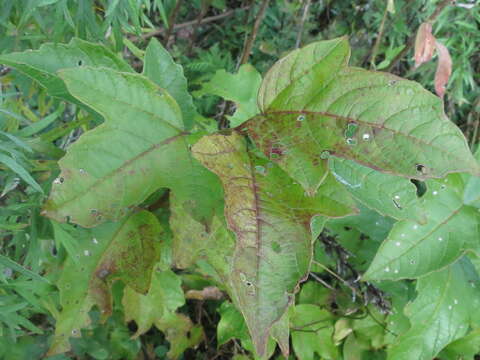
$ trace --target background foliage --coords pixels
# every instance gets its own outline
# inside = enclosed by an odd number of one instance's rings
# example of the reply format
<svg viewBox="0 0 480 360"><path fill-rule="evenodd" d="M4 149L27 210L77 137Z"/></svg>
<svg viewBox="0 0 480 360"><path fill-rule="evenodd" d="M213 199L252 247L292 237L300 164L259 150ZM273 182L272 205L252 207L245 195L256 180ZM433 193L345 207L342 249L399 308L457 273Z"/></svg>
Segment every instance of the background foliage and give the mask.
<svg viewBox="0 0 480 360"><path fill-rule="evenodd" d="M168 224L169 209L179 205L161 188L178 179L170 179L140 206L159 218L161 228L154 227L153 234L162 234L163 243L155 245L163 257L154 260L153 284L137 284L123 274L116 274L111 295L91 294L76 284L88 284L89 274L112 261L101 256L112 242L120 252L128 229L154 221L141 211L124 223L89 229L53 222L40 214L51 183L58 181L59 161L82 134L100 125L102 118L82 102L73 101L66 91L63 100L49 96L47 89L11 66L12 58L2 55L0 106L0 357L7 359L41 359L55 345L54 329L64 325L72 348L65 354L53 355L53 359L253 358L254 347L241 314L231 303L209 263L199 260L194 267L179 262L173 271L168 268L172 258L188 261L177 254L189 248L172 249L172 234ZM194 99L184 99L180 110L185 120L195 118L198 130L209 131L236 125L256 114L252 98L261 81L249 64L240 68L244 47L263 3L254 1L92 0L5 0L0 3L0 48L2 54L39 48L44 43L69 43L73 37L101 44L124 60L112 63L124 72L139 71L177 90L176 99L188 88ZM314 265L309 278L302 285L290 314L292 359L386 359L388 345L391 359L402 359L404 349L415 348L419 334L435 334L436 325L428 321L441 318L452 306L474 297L471 292L478 280L473 269L479 262L473 253L451 266L414 281L382 281L375 270L390 268L388 279L398 280L378 248L387 251L414 227L421 215L411 211L405 219L395 203L382 215L372 210L375 201L361 193L351 192L362 210L358 216L329 221L314 245ZM396 61L421 24L446 1L301 1L271 0L266 7L248 61L263 75L276 61L298 45L348 35L352 51L351 66L384 70L414 80L433 92L434 62L429 62L414 70L412 49ZM433 22L433 35L449 48L454 66L445 97L445 112L461 128L473 150L478 141L480 95L479 84L480 6L467 1L442 8ZM472 318L466 304L453 336L429 345L423 356L444 359L473 358L480 349L478 319ZM431 206L436 209L454 205L454 211L465 213L477 205L478 178L455 174L445 178L454 189ZM463 239L458 249L448 249L456 258L478 240L478 223L462 219L448 223L445 232ZM418 201L417 192L422 194L422 183L389 182L384 193L390 198L402 190L402 200ZM150 57L146 47L155 36L183 68L186 81L181 77L181 69L172 62L155 63L160 57ZM357 182L349 162L332 160L335 172L351 185ZM202 185L188 175L192 170L186 168L179 197ZM427 198L444 189L441 181L429 180ZM274 358L282 356L271 338L266 351ZM427 246L440 246L439 237L426 232ZM171 81L154 74L158 67L173 75ZM371 266L368 275L373 283L358 283L358 278ZM432 287L434 283L447 284L441 298ZM140 245L129 249L134 264L137 252L146 251ZM108 238L111 226L119 226L116 238ZM148 296L138 295L133 285L149 291ZM90 325L82 329L74 325L91 318ZM102 308L93 306L92 296L106 305ZM74 313L61 316L60 311L70 308ZM84 264L84 271L76 273L77 263ZM210 211L216 211L215 199L211 199ZM418 268L413 277L429 272ZM185 221L180 208L177 222ZM463 288L459 278L472 286ZM69 73L62 74L68 86ZM444 215L432 212L434 220ZM362 172L358 177L376 176ZM105 308L112 315L105 320ZM408 354L409 358L420 358L418 354ZM208 215L196 213L197 218Z"/></svg>

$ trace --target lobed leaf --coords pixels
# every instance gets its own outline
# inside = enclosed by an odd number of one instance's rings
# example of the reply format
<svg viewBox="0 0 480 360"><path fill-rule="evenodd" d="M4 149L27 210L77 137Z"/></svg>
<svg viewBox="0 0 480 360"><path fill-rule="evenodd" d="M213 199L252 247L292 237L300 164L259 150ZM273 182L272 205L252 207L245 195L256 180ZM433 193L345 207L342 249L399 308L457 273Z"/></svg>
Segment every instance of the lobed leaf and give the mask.
<svg viewBox="0 0 480 360"><path fill-rule="evenodd" d="M327 171L327 157L332 156L353 160L361 164L383 172L421 180L433 177L442 177L451 172L467 172L478 175L480 168L473 158L463 134L444 114L442 101L416 83L402 79L390 74L365 70L346 66L349 54L348 41L344 38L315 43L294 51L276 63L264 78L259 95L261 115L251 119L242 126L265 155L275 162L303 186L308 193L313 194L325 178Z"/></svg>
<svg viewBox="0 0 480 360"><path fill-rule="evenodd" d="M237 235L236 245L231 264L230 285L234 302L243 313L258 354L262 356L265 352L270 329L282 316L291 303L299 281L307 275L310 265L312 250L310 223L313 215L343 216L354 211L353 204L334 191L334 186L320 190L316 198L306 197L301 187L293 182L281 169L254 156L246 151L246 146L242 137L235 133L229 135L213 135L204 137L191 148L194 156L211 171L218 175L224 186L225 198L225 215L229 229ZM282 344L284 350L288 344Z"/></svg>
<svg viewBox="0 0 480 360"><path fill-rule="evenodd" d="M108 223L91 230L76 231L80 241L81 252L76 255L78 262L68 256L58 283L60 291L60 301L62 309L56 320L56 327L53 342L49 351L49 356L70 350L69 337L79 337L81 328L88 326L91 322L88 313L93 305L98 304L105 317L111 312L111 301L108 284L115 279L120 279L130 286L140 291L146 292L150 284L151 273L158 255L158 248L160 241L161 227L154 215L146 211L141 211L118 223Z"/></svg>
<svg viewBox="0 0 480 360"><path fill-rule="evenodd" d="M189 151L189 141L194 141L185 134L179 107L167 92L140 75L118 72L111 69L82 68L65 70L60 73L70 92L82 102L104 116L106 122L85 134L68 149L66 155L59 162L61 173L53 185L49 199L44 208L44 214L58 221L64 221L68 218L73 222L89 228L109 219L114 220L120 218L132 207L139 204L155 191L162 187L173 188L194 218L202 222L209 222L221 200L220 186L218 180L193 159Z"/></svg>
<svg viewBox="0 0 480 360"><path fill-rule="evenodd" d="M44 44L38 50L12 53L0 55L0 62L16 69L38 82L48 91L50 95L64 99L71 102L78 103L77 99L71 96L62 79L58 76L57 71L62 69L75 68L83 66L106 67L125 72L133 72L132 68L125 62L104 46L99 44L94 44L74 37L69 44Z"/></svg>

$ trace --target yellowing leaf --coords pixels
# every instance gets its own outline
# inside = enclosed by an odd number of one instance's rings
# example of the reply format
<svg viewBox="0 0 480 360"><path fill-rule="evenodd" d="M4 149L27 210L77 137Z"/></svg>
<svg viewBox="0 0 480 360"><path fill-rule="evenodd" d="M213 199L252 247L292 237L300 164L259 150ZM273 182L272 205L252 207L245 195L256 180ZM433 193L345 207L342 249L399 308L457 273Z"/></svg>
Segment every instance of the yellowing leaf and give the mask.
<svg viewBox="0 0 480 360"><path fill-rule="evenodd" d="M203 137L191 150L196 158L219 177L223 184L225 195L225 215L229 229L237 235L236 245L231 265L229 286L236 306L242 311L257 351L260 356L265 353L271 327L278 322L291 303L298 284L308 273L312 254L310 223L313 215L343 216L353 212L353 204L345 193L335 191L335 179L331 186L321 188L315 198L306 196L301 186L295 183L278 167L273 164L257 158L246 150L244 138L235 132L230 135L214 135ZM282 349L286 352L286 346L282 345Z"/></svg>
<svg viewBox="0 0 480 360"><path fill-rule="evenodd" d="M109 291L109 282L115 279L119 279L139 291L147 292L149 286L152 269L158 256L158 247L160 243L161 226L154 215L146 211L141 211L118 223L108 223L91 230L77 230L80 252L76 255L78 262L71 257L67 258L58 284L62 309L56 321L55 335L48 355L61 353L70 350L69 337L79 337L81 328L88 326L91 322L88 313L93 305L98 304L105 317L111 310L111 297Z"/></svg>

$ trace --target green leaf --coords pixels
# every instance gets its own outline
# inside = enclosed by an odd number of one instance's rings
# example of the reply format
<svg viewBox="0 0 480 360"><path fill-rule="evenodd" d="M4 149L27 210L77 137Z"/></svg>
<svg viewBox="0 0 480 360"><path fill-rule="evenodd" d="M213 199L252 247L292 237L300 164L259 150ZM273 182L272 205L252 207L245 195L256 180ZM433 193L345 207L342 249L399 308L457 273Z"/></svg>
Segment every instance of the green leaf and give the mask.
<svg viewBox="0 0 480 360"><path fill-rule="evenodd" d="M32 271L27 269L16 262L5 256L1 254L0 255L0 264L6 267L18 272L23 275L34 280L47 283L48 284L50 284L50 281L46 278Z"/></svg>
<svg viewBox="0 0 480 360"><path fill-rule="evenodd" d="M142 295L129 286L125 287L122 303L124 307L125 319L126 323L134 319L138 327L134 337L137 337L147 331L158 321L163 318L167 318L173 314L177 309L185 304L185 300L183 291L181 287L181 278L170 270L160 272L158 270L153 273L148 294Z"/></svg>
<svg viewBox="0 0 480 360"><path fill-rule="evenodd" d="M230 284L234 302L243 313L258 354L262 357L265 352L271 326L281 318L291 302L298 283L308 272L312 255L312 243L309 223L314 215L343 216L354 211L352 202L341 202L345 199L330 187L319 193L316 198L306 197L300 185L296 184L279 168L258 158L247 152L244 139L235 132L230 135L213 135L204 137L191 148L194 156L211 171L218 175L223 184L225 193L225 215L228 226L237 236L236 246L231 265Z"/></svg>
<svg viewBox="0 0 480 360"><path fill-rule="evenodd" d="M249 336L248 329L243 318L241 313L228 301L223 302L218 311L220 315L220 320L217 326L217 340L219 345L222 345L233 339L240 339L243 348L255 354L255 358L257 358L253 345ZM264 357L268 359L272 356L275 350L275 343L270 337L267 347L267 351Z"/></svg>
<svg viewBox="0 0 480 360"><path fill-rule="evenodd" d="M0 162L9 168L19 176L28 184L34 189L39 192L43 194L43 191L39 184L33 178L25 168L24 168L16 161L14 159L0 153Z"/></svg>
<svg viewBox="0 0 480 360"><path fill-rule="evenodd" d="M348 191L360 202L364 205L376 211L382 215L391 217L400 220L407 219L421 222L425 221L421 212L419 200L417 196L417 190L414 184L407 179L379 172L346 159L332 158L329 164L331 170L338 181L345 185Z"/></svg>
<svg viewBox="0 0 480 360"><path fill-rule="evenodd" d="M90 324L89 311L94 304L99 305L104 317L111 313L111 298L107 285L118 278L138 291L148 291L152 269L158 256L158 249L160 241L161 227L154 215L146 211L141 211L118 223L108 223L91 230L83 230L77 229L76 235L79 239L80 252L75 255L75 262L71 256L67 258L58 283L62 310L56 319L55 337L48 354L52 355L68 351L70 347L68 337L80 337L80 329Z"/></svg>
<svg viewBox="0 0 480 360"><path fill-rule="evenodd" d="M468 180L466 184L464 195L464 203L468 205L475 206L476 208L480 208L480 176L471 176ZM480 162L480 146L475 153L475 158Z"/></svg>
<svg viewBox="0 0 480 360"><path fill-rule="evenodd" d="M181 66L175 63L171 56L156 39L152 38L146 50L144 64L143 74L162 88L164 88L177 102L181 110L184 124L186 129L191 129L194 124L194 118L196 114L196 110L191 96L188 91L188 85Z"/></svg>
<svg viewBox="0 0 480 360"><path fill-rule="evenodd" d="M182 269L190 267L200 259L206 260L215 270L219 278L228 288L230 273L231 259L233 255L235 244L235 240L233 234L228 230L224 219L216 216L213 219L210 226L200 223L191 217L176 196L170 196L170 225L174 237L172 246L174 263L176 267Z"/></svg>
<svg viewBox="0 0 480 360"><path fill-rule="evenodd" d="M462 359L467 360L474 360L476 354L477 355L480 348L480 329L477 328L473 330L465 336L449 344L439 355L441 359L452 360Z"/></svg>
<svg viewBox="0 0 480 360"><path fill-rule="evenodd" d="M237 74L231 74L222 69L217 71L210 81L202 85L202 89L196 93L200 96L207 94L217 95L227 100L232 101L236 104L236 112L231 116L227 116L230 122L230 127L236 127L253 117L259 113L257 102L257 95L262 81L261 76L255 68L249 64L243 64L240 68Z"/></svg>
<svg viewBox="0 0 480 360"><path fill-rule="evenodd" d="M388 360L409 360L413 359L424 360L431 360L448 344L463 337L467 333L472 313L472 309L476 309L480 305L478 288L480 280L472 265L465 257L441 271L435 272L418 280L417 289L418 297L404 310L410 319L412 326L406 333L398 337L397 341L388 351Z"/></svg>
<svg viewBox="0 0 480 360"><path fill-rule="evenodd" d="M166 358L176 360L187 348L195 348L204 340L205 336L202 327L199 325L194 325L188 317L182 314L171 314L171 315L157 320L155 325L160 330L165 333L166 338L170 344L170 348Z"/></svg>
<svg viewBox="0 0 480 360"><path fill-rule="evenodd" d="M338 350L333 341L333 319L331 314L327 311L315 305L309 304L302 304L291 308L290 315L292 344L296 357L301 360L315 359L315 353L323 359L328 359L335 360L339 358Z"/></svg>
<svg viewBox="0 0 480 360"><path fill-rule="evenodd" d="M382 244L364 277L365 280L379 280L386 279L397 280L422 276L452 263L462 255L465 250L475 245L478 240L479 234L478 223L480 219L477 209L463 205L462 197L463 183L460 176L456 174L452 174L443 181L429 181L427 185L429 189L424 196L425 201L424 205L427 221L424 225L408 220L399 221L393 227L388 237Z"/></svg>
<svg viewBox="0 0 480 360"><path fill-rule="evenodd" d="M241 313L229 302L225 301L221 305L218 311L220 315L220 320L217 326L217 341L219 346L224 344L233 339L239 339L244 340L248 339L248 329L243 318Z"/></svg>
<svg viewBox="0 0 480 360"><path fill-rule="evenodd" d="M45 44L41 46L39 50L13 53L0 55L0 62L14 68L30 77L41 84L52 96L59 97L78 104L77 100L70 95L64 83L57 74L58 70L83 66L108 67L125 72L133 72L132 68L125 62L110 51L103 45L91 43L75 38L68 44Z"/></svg>
<svg viewBox="0 0 480 360"><path fill-rule="evenodd" d="M58 221L64 221L69 216L70 221L86 227L92 227L108 219L119 219L132 207L139 204L161 187L171 187L194 218L202 222L209 222L221 201L220 185L217 179L192 158L188 148L194 139L185 136L180 110L174 100L167 93L141 75L117 72L113 70L83 67L61 71L61 75L73 95L105 117L103 124L85 134L68 149L66 156L59 161L61 173L53 185L49 199L44 208L44 214Z"/></svg>
<svg viewBox="0 0 480 360"><path fill-rule="evenodd" d="M327 169L326 158L331 155L356 161L361 164L384 172L421 180L432 177L441 177L452 172L480 173L480 167L471 154L463 134L444 114L442 101L415 82L404 80L389 74L348 67L349 47L346 37L333 40L317 42L292 52L275 64L269 71L263 80L258 99L262 115L249 120L244 126L255 143L265 155L277 163L309 193L314 193L325 178Z"/></svg>

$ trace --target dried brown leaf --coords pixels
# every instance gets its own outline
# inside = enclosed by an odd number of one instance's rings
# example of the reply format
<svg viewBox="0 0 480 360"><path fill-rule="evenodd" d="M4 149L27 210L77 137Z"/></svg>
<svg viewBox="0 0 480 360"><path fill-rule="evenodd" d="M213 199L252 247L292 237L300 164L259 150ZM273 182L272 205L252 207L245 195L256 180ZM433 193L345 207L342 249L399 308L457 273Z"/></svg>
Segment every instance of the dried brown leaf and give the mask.
<svg viewBox="0 0 480 360"><path fill-rule="evenodd" d="M452 71L452 62L451 57L448 50L444 45L437 41L435 43L438 55L438 63L434 81L436 94L441 98L444 96L447 84Z"/></svg>
<svg viewBox="0 0 480 360"><path fill-rule="evenodd" d="M415 68L419 67L422 64L429 61L432 57L435 49L435 42L436 40L432 33L432 25L429 23L422 23L418 29L416 38L415 43Z"/></svg>

